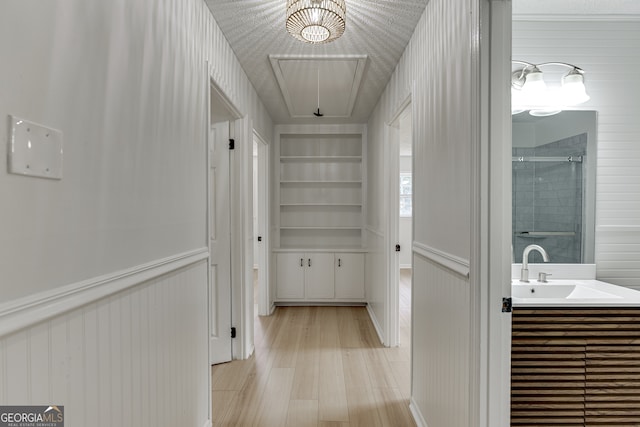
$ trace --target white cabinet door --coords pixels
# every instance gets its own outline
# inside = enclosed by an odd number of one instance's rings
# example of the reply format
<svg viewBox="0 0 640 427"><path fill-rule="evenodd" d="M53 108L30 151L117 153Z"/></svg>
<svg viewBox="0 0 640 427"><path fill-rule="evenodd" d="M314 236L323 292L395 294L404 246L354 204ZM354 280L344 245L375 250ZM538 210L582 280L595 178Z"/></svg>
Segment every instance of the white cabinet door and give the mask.
<svg viewBox="0 0 640 427"><path fill-rule="evenodd" d="M305 296L307 300L320 299L334 299L334 253L308 253L305 262Z"/></svg>
<svg viewBox="0 0 640 427"><path fill-rule="evenodd" d="M364 254L336 253L335 256L335 297L341 299L362 299L365 297L364 278Z"/></svg>
<svg viewBox="0 0 640 427"><path fill-rule="evenodd" d="M307 260L304 253L281 253L277 255L277 298L282 299L304 299L304 292L305 270Z"/></svg>

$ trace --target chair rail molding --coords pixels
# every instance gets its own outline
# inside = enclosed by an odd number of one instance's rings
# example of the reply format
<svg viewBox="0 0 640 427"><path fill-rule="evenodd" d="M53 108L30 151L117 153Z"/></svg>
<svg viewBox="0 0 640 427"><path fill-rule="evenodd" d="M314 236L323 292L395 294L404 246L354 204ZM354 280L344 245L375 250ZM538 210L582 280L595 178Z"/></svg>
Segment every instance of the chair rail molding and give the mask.
<svg viewBox="0 0 640 427"><path fill-rule="evenodd" d="M204 260L209 258L208 248L204 247L157 260L130 268L50 290L25 297L0 305L0 338L46 320L57 316L98 300L134 287L153 279Z"/></svg>
<svg viewBox="0 0 640 427"><path fill-rule="evenodd" d="M469 278L470 268L470 261L428 246L419 242L413 241L413 252L438 264L452 271L457 273L466 278Z"/></svg>

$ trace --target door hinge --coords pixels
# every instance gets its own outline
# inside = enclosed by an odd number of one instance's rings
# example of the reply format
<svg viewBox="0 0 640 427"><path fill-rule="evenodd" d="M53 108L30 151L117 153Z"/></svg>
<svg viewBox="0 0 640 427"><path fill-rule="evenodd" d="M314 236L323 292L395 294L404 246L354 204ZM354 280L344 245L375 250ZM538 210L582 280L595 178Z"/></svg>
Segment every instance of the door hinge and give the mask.
<svg viewBox="0 0 640 427"><path fill-rule="evenodd" d="M229 148L230 150L234 150L235 148L235 140L233 139L229 139Z"/></svg>
<svg viewBox="0 0 640 427"><path fill-rule="evenodd" d="M231 338L236 338L236 327L231 327Z"/></svg>
<svg viewBox="0 0 640 427"><path fill-rule="evenodd" d="M396 252L400 252L401 251L401 247L400 244L396 244L395 246L395 250Z"/></svg>
<svg viewBox="0 0 640 427"><path fill-rule="evenodd" d="M512 298L510 297L503 297L502 302L502 312L504 313L508 313L512 312Z"/></svg>

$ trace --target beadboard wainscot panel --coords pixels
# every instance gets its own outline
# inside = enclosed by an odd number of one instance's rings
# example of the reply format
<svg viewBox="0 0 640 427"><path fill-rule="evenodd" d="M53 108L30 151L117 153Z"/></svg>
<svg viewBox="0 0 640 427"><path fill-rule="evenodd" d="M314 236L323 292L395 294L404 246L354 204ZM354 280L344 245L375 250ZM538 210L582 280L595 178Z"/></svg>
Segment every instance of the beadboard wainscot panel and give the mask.
<svg viewBox="0 0 640 427"><path fill-rule="evenodd" d="M471 144L473 133L472 107L475 99L472 72L473 35L479 18L476 14L480 2L455 0L431 0L368 123L369 137L369 190L367 202L368 224L378 230L382 230L388 209L381 196L373 193L386 185L382 180L383 157L386 131L385 127L407 98L411 97L413 116L413 199L414 243L429 248L452 259L462 260L468 270L470 253L471 169ZM471 415L471 398L477 394L471 383L471 318L469 278L413 251L413 332L412 411L417 422L431 426L466 427L478 422L479 414Z"/></svg>
<svg viewBox="0 0 640 427"><path fill-rule="evenodd" d="M595 258L598 279L624 286L640 289L640 166L640 105L637 99L640 87L636 72L640 66L640 14L612 15L606 5L601 5L604 9L601 14L588 14L577 16L558 16L541 14L541 8L518 14L521 9L514 7L513 38L513 58L537 63L553 61L568 62L584 69L586 86L591 99L575 109L597 111L596 233ZM596 7L594 2L585 2L585 7Z"/></svg>
<svg viewBox="0 0 640 427"><path fill-rule="evenodd" d="M66 424L71 427L96 426L201 426L209 417L209 379L207 328L207 266L208 252L204 249L125 271L66 287L58 295L48 294L0 306L0 323L3 327L0 336L0 405L57 404L65 406Z"/></svg>
<svg viewBox="0 0 640 427"><path fill-rule="evenodd" d="M470 292L468 279L442 265L414 252L413 262L414 276L412 302L413 324L412 364L413 368L412 411L419 412L429 426L470 426L470 415L469 411L470 343Z"/></svg>

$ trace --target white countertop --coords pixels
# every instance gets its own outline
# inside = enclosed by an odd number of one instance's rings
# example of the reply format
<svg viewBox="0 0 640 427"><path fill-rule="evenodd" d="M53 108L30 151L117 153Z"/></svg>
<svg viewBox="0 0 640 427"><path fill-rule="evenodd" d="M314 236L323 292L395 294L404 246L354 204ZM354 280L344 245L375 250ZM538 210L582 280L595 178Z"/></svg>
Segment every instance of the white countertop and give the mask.
<svg viewBox="0 0 640 427"><path fill-rule="evenodd" d="M521 264L512 264L512 302L514 307L640 307L640 292L629 288L595 280L595 264L552 264L529 264L529 283L520 282ZM539 271L548 273L548 283L542 283L537 281Z"/></svg>
<svg viewBox="0 0 640 427"><path fill-rule="evenodd" d="M577 279L562 279L558 280L550 280L546 283L540 283L534 280L527 283L523 283L516 280L512 281L512 302L514 307L636 307L640 307L640 292L631 289L592 279L581 280ZM523 295L533 295L527 298Z"/></svg>

